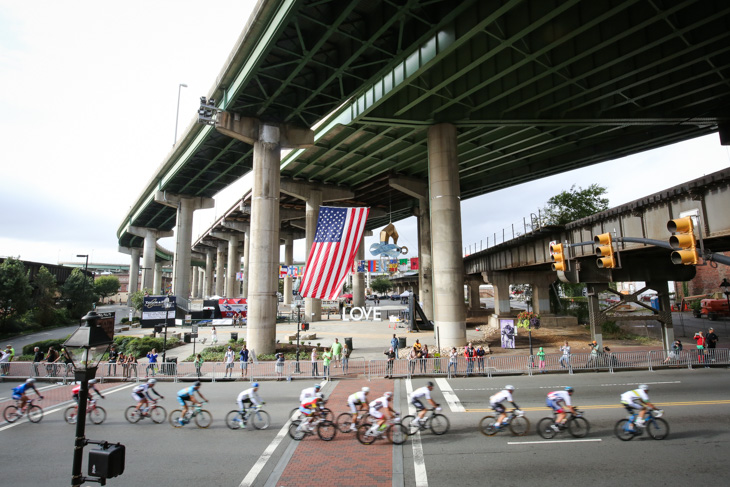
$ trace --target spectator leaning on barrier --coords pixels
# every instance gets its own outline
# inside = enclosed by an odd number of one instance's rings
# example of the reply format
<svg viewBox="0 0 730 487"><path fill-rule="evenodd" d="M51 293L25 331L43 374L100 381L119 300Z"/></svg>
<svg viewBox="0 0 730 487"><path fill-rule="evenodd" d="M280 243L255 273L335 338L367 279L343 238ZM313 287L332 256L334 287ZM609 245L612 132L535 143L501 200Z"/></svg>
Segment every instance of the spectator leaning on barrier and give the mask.
<svg viewBox="0 0 730 487"><path fill-rule="evenodd" d="M452 347L449 357L448 372L450 374L451 374L451 370L453 367L453 374L456 375L457 371L457 367L458 353L456 348Z"/></svg>
<svg viewBox="0 0 730 487"><path fill-rule="evenodd" d="M393 378L393 365L395 358L395 350L391 347L385 354L387 358L386 373L385 378Z"/></svg>
<svg viewBox="0 0 730 487"><path fill-rule="evenodd" d="M34 370L34 374L35 376L39 376L39 363L43 362L44 358L44 354L40 349L38 346L34 347L34 356L33 360Z"/></svg>
<svg viewBox="0 0 730 487"><path fill-rule="evenodd" d="M10 353L6 350L2 350L0 353L0 376L7 376L9 373L10 364L9 363L10 357Z"/></svg>
<svg viewBox="0 0 730 487"><path fill-rule="evenodd" d="M466 375L468 376L473 373L474 362L476 357L476 351L470 341L465 349L464 353L467 363Z"/></svg>
<svg viewBox="0 0 730 487"><path fill-rule="evenodd" d="M568 341L565 341L563 346L561 346L559 350L563 353L559 361L562 368L570 367L570 362L571 348L569 345Z"/></svg>
<svg viewBox="0 0 730 487"><path fill-rule="evenodd" d="M225 364L225 370L224 377L232 377L233 370L234 366L234 352L231 346L228 346L224 356Z"/></svg>
<svg viewBox="0 0 730 487"><path fill-rule="evenodd" d="M482 345L481 345L477 348L476 352L477 358L477 367L478 371L482 373L483 376L485 373L485 367L484 367L486 351L484 349Z"/></svg>

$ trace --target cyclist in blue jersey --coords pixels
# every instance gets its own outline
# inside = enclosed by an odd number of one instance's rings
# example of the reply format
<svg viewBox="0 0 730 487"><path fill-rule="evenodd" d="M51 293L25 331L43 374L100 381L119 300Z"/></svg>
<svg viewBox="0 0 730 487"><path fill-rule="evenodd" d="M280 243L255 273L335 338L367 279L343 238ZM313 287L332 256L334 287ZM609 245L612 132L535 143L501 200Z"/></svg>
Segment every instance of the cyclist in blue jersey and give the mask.
<svg viewBox="0 0 730 487"><path fill-rule="evenodd" d="M187 411L188 411L188 402L191 402L197 406L202 404L195 399L195 394L197 393L203 401L208 401L202 394L200 391L201 382L197 380L194 385L183 389L177 392L178 401L182 406L182 412L179 420L181 424L185 424Z"/></svg>
<svg viewBox="0 0 730 487"><path fill-rule="evenodd" d="M26 394L27 389L31 388L40 399L43 399L43 397L35 387L35 379L29 378L22 384L12 389L12 398L16 400L20 400L20 410L24 409L25 406L29 399Z"/></svg>

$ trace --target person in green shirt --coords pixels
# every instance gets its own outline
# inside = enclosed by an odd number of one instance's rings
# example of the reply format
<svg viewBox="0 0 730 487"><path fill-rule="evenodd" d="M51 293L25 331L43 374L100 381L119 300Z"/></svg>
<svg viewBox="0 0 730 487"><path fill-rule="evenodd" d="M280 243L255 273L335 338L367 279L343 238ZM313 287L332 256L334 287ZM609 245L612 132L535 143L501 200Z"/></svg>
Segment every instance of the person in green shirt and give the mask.
<svg viewBox="0 0 730 487"><path fill-rule="evenodd" d="M342 344L338 342L338 338L335 338L335 341L331 349L334 361L335 361L335 367L339 367L339 366L341 362Z"/></svg>
<svg viewBox="0 0 730 487"><path fill-rule="evenodd" d="M201 376L201 369L204 362L204 360L201 355L202 354L197 354L196 359L195 357L194 364L196 369L197 377L200 378Z"/></svg>
<svg viewBox="0 0 730 487"><path fill-rule="evenodd" d="M323 363L323 379L328 379L330 375L330 363L332 359L332 353L333 352L326 348L322 355Z"/></svg>
<svg viewBox="0 0 730 487"><path fill-rule="evenodd" d="M544 373L545 371L546 366L545 357L546 355L543 347L540 347L538 352L537 355L539 363L539 367L540 373Z"/></svg>

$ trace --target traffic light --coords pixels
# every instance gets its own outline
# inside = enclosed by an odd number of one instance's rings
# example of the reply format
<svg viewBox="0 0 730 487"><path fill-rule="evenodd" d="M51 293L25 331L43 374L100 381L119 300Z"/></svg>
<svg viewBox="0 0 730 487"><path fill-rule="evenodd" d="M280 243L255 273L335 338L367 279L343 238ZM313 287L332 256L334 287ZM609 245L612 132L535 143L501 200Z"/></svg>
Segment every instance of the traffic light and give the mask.
<svg viewBox="0 0 730 487"><path fill-rule="evenodd" d="M697 265L699 258L699 254L696 248L697 242L694 233L693 219L689 216L672 220L667 223L667 229L674 234L669 240L670 246L675 250L671 255L671 259L674 264Z"/></svg>
<svg viewBox="0 0 730 487"><path fill-rule="evenodd" d="M300 326L301 324L300 330L303 331L308 331L309 329L309 323L301 323Z"/></svg>
<svg viewBox="0 0 730 487"><path fill-rule="evenodd" d="M550 246L551 257L553 261L552 268L553 271L567 271L567 265L564 245L561 243L555 243Z"/></svg>
<svg viewBox="0 0 730 487"><path fill-rule="evenodd" d="M596 254L599 258L597 260L597 266L600 268L612 268L616 267L616 262L612 244L612 239L610 233L604 233L594 237L594 243L599 246L596 249Z"/></svg>

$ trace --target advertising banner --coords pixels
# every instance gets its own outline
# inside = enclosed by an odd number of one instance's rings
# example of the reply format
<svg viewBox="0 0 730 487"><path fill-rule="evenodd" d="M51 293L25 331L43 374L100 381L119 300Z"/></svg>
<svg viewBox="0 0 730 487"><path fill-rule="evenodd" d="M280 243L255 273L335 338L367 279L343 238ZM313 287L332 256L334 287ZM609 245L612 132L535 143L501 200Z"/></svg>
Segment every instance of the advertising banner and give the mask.
<svg viewBox="0 0 730 487"><path fill-rule="evenodd" d="M222 318L232 318L235 314L240 313L244 319L247 317L247 299L243 298L220 298L218 302Z"/></svg>
<svg viewBox="0 0 730 487"><path fill-rule="evenodd" d="M411 270L419 270L419 259L416 257L412 258L411 257L410 262Z"/></svg>
<svg viewBox="0 0 730 487"><path fill-rule="evenodd" d="M167 317L168 322L168 326L175 326L176 297L163 295L152 295L143 297L143 305L141 321L141 326L144 328L154 327L156 325L164 325ZM164 302L165 297L169 297L171 305L168 311L165 309Z"/></svg>

